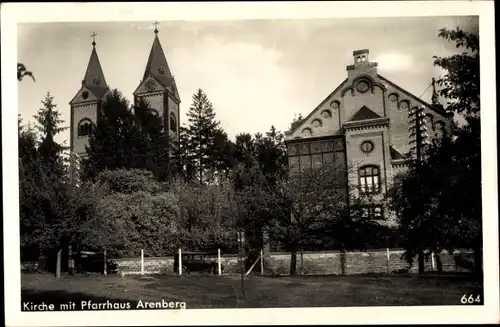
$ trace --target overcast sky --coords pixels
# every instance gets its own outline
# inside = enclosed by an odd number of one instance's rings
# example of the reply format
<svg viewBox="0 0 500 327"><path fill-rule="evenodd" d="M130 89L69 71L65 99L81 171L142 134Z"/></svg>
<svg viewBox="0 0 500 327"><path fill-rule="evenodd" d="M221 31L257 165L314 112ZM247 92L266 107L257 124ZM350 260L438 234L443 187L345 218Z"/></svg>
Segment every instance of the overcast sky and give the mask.
<svg viewBox="0 0 500 327"><path fill-rule="evenodd" d="M428 88L432 77L437 77L443 73L433 66L433 56L447 56L457 51L453 44L438 38L438 30L443 27L453 28L460 27L469 30L478 28L477 17L457 17L332 19L217 21L213 22L161 21L159 27L159 36L171 70L175 76L181 99L181 124L185 123L184 115L190 106L192 94L201 87L214 105L218 119L231 138L242 132L266 132L272 124L282 131L286 130L295 114L307 115L347 77L345 66L352 64L352 50L370 49L370 60L379 62L379 73L418 96ZM92 49L90 34L95 31L98 55L109 87L120 89L129 100L143 75L154 35L152 22L45 23L20 24L18 31L18 60L35 74L36 82L27 79L19 84L19 110L25 121L31 120L48 91L54 96L65 125L69 126L70 108L68 103L80 87ZM66 130L58 140L67 140L70 134ZM421 98L430 100L429 89Z"/></svg>

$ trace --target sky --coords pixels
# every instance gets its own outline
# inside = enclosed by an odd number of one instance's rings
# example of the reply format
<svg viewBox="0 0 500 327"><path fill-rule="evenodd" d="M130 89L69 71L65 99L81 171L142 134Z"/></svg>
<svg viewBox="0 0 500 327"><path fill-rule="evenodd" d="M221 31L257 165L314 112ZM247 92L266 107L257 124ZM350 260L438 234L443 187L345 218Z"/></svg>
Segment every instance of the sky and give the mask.
<svg viewBox="0 0 500 327"><path fill-rule="evenodd" d="M199 88L203 89L214 106L217 119L232 140L237 133L265 133L273 125L280 131L286 131L296 114L307 115L347 77L346 66L353 63L352 51L362 49L370 49L370 60L378 62L380 74L425 100L430 101L431 91L428 87L432 77L440 77L444 72L433 66L433 56L448 56L458 52L453 44L438 37L438 29L460 27L467 30L478 30L478 17L428 17L256 20L200 21L160 21L158 34L170 68L175 77L181 100L181 124L187 123L185 116L191 104L193 93ZM96 47L107 82L111 88L117 88L130 100L142 77L154 36L153 21L135 22L27 23L18 25L18 60L34 73L36 82L28 78L19 84L19 110L25 123L31 121L48 91L53 96L65 126L69 126L70 114L69 102L78 91L85 73L92 48L90 34L96 31ZM57 136L58 141L69 141L69 129Z"/></svg>

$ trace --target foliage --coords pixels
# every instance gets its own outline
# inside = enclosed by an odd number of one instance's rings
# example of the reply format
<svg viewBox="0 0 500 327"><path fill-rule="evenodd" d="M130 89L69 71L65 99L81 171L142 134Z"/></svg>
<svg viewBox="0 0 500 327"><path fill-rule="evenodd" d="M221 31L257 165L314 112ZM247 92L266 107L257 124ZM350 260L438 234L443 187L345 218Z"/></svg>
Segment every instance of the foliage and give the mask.
<svg viewBox="0 0 500 327"><path fill-rule="evenodd" d="M457 48L462 48L465 50L461 53L447 57L434 57L434 65L438 66L447 71L446 74L441 78L436 81L442 87L440 91L440 95L450 100L447 105L447 109L458 114L466 113L468 115L479 113L480 107L480 81L479 74L480 70L479 61L479 33L465 32L457 26L456 30L440 29L438 36L448 41L455 42Z"/></svg>
<svg viewBox="0 0 500 327"><path fill-rule="evenodd" d="M118 90L111 90L99 113L99 118L92 131L86 151L86 156L82 163L84 179L95 179L98 174L105 170L111 170L123 168L130 169L145 169L151 171L158 180L166 180L170 175L171 171L169 163L168 149L170 148L170 138L162 132L162 118L155 113L146 101L140 100L131 108L128 100L124 98Z"/></svg>
<svg viewBox="0 0 500 327"><path fill-rule="evenodd" d="M22 81L24 77L28 76L31 77L35 82L35 79L33 73L30 71L28 71L25 65L21 63L17 63L17 77L18 81Z"/></svg>
<svg viewBox="0 0 500 327"><path fill-rule="evenodd" d="M35 117L36 123L35 127L21 125L22 121L20 116L18 120L19 126L19 174L21 247L31 247L46 248L57 247L67 241L66 233L62 229L66 218L65 205L68 193L67 174L62 156L63 146L54 141L55 136L65 129L59 126L63 123L59 118L60 114L53 102L53 97L47 94L42 106Z"/></svg>
<svg viewBox="0 0 500 327"><path fill-rule="evenodd" d="M454 135L428 146L425 158L420 162L412 163L408 172L395 178L393 187L388 193L389 204L399 217L400 230L404 241L408 261L411 262L414 256L420 251L426 250L439 251L443 249L472 248L476 254L476 267L480 270L482 241L481 222L482 217L481 200L481 180L479 82L479 60L478 35L471 33L466 33L458 28L454 31L444 29L440 31L439 37L456 42L457 46L471 51L445 58L437 58L434 62L448 72L441 80L442 89L441 94L449 99L448 109L460 114L465 114L466 125L453 129Z"/></svg>
<svg viewBox="0 0 500 327"><path fill-rule="evenodd" d="M265 226L271 239L280 241L291 253L292 257L290 274L295 274L296 268L296 253L302 246L323 235L322 231L333 228L347 211L348 201L344 174L327 166L315 169L306 169L302 171L288 174L281 178L275 180L275 185L271 185L261 169L256 165L240 176L247 179L242 188L237 192L238 208L242 212L240 224L244 226L249 225Z"/></svg>
<svg viewBox="0 0 500 327"><path fill-rule="evenodd" d="M183 170L190 177L196 178L201 183L210 183L226 176L231 165L230 152L230 147L227 135L222 129L219 122L215 120L215 112L212 104L201 88L192 96L193 102L188 111L188 119L189 125L181 129L180 147L181 149Z"/></svg>

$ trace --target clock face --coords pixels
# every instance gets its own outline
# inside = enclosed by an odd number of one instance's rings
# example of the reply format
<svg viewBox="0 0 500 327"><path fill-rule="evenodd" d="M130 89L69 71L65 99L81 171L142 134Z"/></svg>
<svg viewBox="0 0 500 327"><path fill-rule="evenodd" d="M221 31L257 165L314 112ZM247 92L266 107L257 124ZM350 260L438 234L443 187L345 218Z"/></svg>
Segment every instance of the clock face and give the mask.
<svg viewBox="0 0 500 327"><path fill-rule="evenodd" d="M100 85L101 82L99 78L97 77L96 76L93 80L94 84L96 85Z"/></svg>
<svg viewBox="0 0 500 327"><path fill-rule="evenodd" d="M150 81L146 82L145 86L148 91L153 91L155 88L155 82L152 80L148 80Z"/></svg>
<svg viewBox="0 0 500 327"><path fill-rule="evenodd" d="M159 74L164 75L165 74L165 70L164 70L163 66L160 66L158 69Z"/></svg>
<svg viewBox="0 0 500 327"><path fill-rule="evenodd" d="M357 83L356 86L357 91L363 93L367 91L368 91L369 86L367 82L365 81L361 81Z"/></svg>

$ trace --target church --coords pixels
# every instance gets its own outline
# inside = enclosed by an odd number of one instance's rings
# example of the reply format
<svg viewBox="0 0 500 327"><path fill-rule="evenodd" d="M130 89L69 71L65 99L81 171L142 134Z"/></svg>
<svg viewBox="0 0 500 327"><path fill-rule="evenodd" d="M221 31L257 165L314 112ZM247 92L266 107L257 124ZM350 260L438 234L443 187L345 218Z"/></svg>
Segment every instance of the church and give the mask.
<svg viewBox="0 0 500 327"><path fill-rule="evenodd" d="M177 149L179 140L180 116L179 107L181 102L174 77L169 67L158 36L158 29L155 27L153 43L147 61L142 79L133 94L135 104L141 99L148 101L154 114L162 116L164 124L164 132L168 132L172 140L170 152L171 157ZM104 73L97 54L95 38L92 43L92 50L87 68L79 90L70 102L70 149L74 159L85 154L93 124L99 119L99 113L110 89L106 81ZM73 167L77 161L72 161ZM92 36L95 37L95 32Z"/></svg>
<svg viewBox="0 0 500 327"><path fill-rule="evenodd" d="M441 137L451 130L453 114L446 111L439 103L434 81L431 103L425 101L377 73L378 63L370 61L368 48L352 52L353 64L346 66L347 76L344 81L301 121L285 134L289 166L292 172L301 169L326 165L334 165L335 169L340 169L347 182L348 193L358 197L363 195L371 197L376 204L368 207L363 215L368 215L382 221L393 222L393 218L382 203L383 195L390 186L393 177L407 168L410 160L415 158L416 154L425 148L425 144ZM415 131L419 123L418 129L423 133Z"/></svg>

